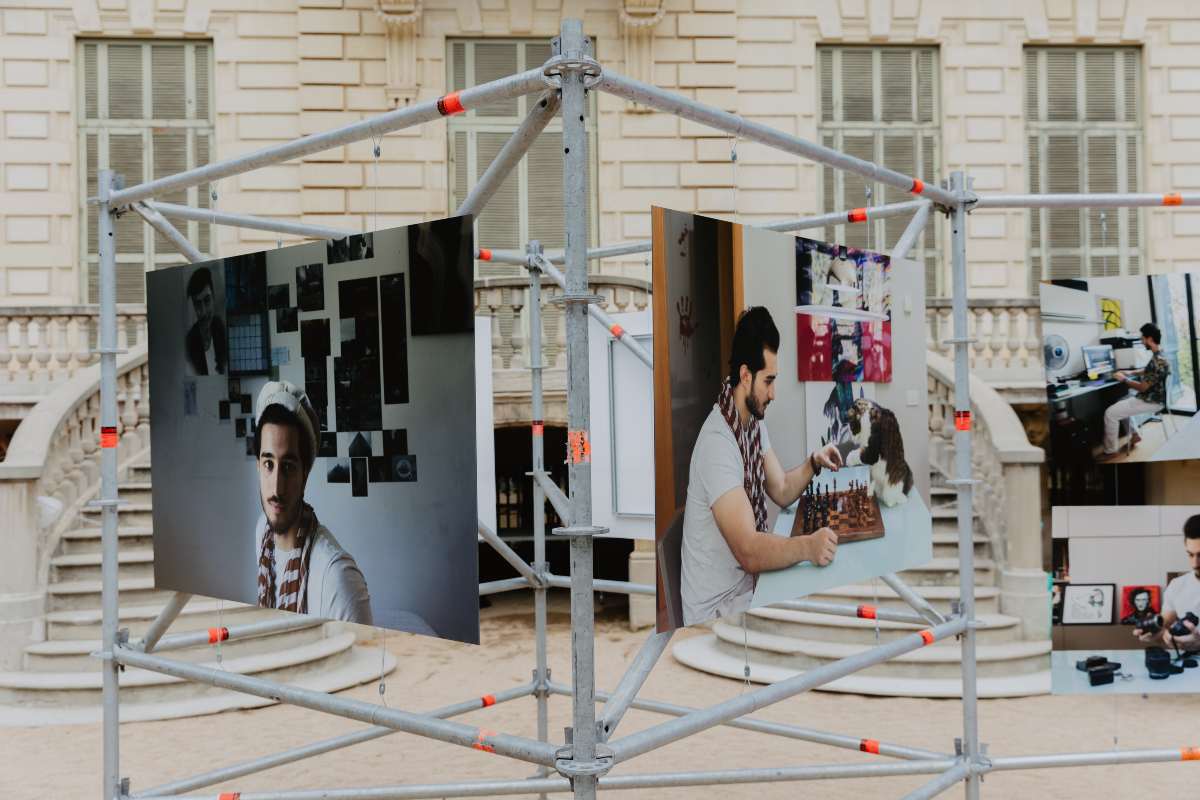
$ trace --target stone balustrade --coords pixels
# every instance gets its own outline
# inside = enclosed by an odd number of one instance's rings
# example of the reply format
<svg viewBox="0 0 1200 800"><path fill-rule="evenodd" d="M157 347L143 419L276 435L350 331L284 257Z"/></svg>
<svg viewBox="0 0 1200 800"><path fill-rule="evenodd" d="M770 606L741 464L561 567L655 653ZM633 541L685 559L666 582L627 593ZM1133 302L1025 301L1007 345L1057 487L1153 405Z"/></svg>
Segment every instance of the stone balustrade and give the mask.
<svg viewBox="0 0 1200 800"><path fill-rule="evenodd" d="M98 362L96 347L99 318L98 305L63 306L0 307L0 392L35 395L44 393L50 386L72 378L82 369ZM119 305L118 310L118 348L130 349L146 342L146 314L144 305Z"/></svg>
<svg viewBox="0 0 1200 800"><path fill-rule="evenodd" d="M100 476L100 367L98 363L79 369L75 376L50 391L19 424L0 469L0 515L4 558L0 563L0 671L20 668L22 647L44 637L44 620L49 563L63 532L79 522L79 512L98 492ZM143 454L150 445L150 414L147 351L145 341L117 359L118 458L122 467Z"/></svg>
<svg viewBox="0 0 1200 800"><path fill-rule="evenodd" d="M1000 611L1023 619L1026 640L1049 639L1049 610L1046 578L1042 565L1041 496L1041 466L1046 454L1029 442L1020 420L1006 400L982 379L972 374L970 379L972 467L973 485L972 504L978 524L988 539L999 571L1001 592ZM930 351L927 358L930 446L930 463L945 476L955 476L954 365L949 359Z"/></svg>
<svg viewBox="0 0 1200 800"><path fill-rule="evenodd" d="M1036 298L1020 299L995 299L977 298L968 301L968 334L976 340L972 345L970 359L972 372L1000 391L1009 402L1044 402L1042 340L1039 304ZM951 303L948 299L929 299L926 304L928 349L947 358L953 358L953 346L946 341L953 336Z"/></svg>

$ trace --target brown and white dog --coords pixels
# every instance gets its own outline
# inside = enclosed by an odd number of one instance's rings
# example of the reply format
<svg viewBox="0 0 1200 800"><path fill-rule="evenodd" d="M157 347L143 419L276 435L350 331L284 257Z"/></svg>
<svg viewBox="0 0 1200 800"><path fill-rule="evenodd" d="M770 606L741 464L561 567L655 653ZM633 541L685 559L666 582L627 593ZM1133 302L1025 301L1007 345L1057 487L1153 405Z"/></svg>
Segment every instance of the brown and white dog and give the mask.
<svg viewBox="0 0 1200 800"><path fill-rule="evenodd" d="M860 447L847 458L847 465L852 466L858 463L869 465L870 480L873 493L883 505L890 507L904 503L913 484L912 472L904 457L904 446L899 424L893 412L868 399L858 398L848 412L847 417L853 440Z"/></svg>

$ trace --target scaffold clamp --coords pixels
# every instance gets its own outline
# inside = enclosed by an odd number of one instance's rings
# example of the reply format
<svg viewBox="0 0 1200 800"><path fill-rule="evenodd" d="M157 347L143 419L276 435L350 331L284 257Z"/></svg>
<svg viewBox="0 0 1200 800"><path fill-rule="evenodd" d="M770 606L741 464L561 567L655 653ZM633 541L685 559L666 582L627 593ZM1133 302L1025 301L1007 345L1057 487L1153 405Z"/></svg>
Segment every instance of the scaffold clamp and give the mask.
<svg viewBox="0 0 1200 800"><path fill-rule="evenodd" d="M555 768L559 773L573 782L576 777L599 777L610 771L614 764L614 757L611 749L602 744L597 743L596 748L596 753L593 759L586 761L581 761L573 759L573 745L569 745L556 751Z"/></svg>
<svg viewBox="0 0 1200 800"><path fill-rule="evenodd" d="M610 529L604 526L569 526L553 528L552 533L559 536L598 536L608 533Z"/></svg>

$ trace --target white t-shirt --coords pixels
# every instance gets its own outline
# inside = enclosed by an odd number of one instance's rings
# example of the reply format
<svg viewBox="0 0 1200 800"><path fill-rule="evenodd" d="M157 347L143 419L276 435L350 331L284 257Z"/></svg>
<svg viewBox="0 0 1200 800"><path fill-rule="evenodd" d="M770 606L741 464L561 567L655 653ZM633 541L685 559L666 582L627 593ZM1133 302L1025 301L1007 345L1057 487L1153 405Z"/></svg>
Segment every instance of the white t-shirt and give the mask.
<svg viewBox="0 0 1200 800"><path fill-rule="evenodd" d="M712 511L713 504L730 490L744 488L744 465L736 438L715 404L699 432L692 454L684 516L681 562L681 593L684 625L693 625L748 610L756 577L745 571L737 561L720 531ZM761 449L764 456L771 449L765 425L760 421Z"/></svg>
<svg viewBox="0 0 1200 800"><path fill-rule="evenodd" d="M215 349L212 338L210 335L209 345L205 352L205 358L207 366L207 375L213 375L217 374L217 364L215 354Z"/></svg>
<svg viewBox="0 0 1200 800"><path fill-rule="evenodd" d="M275 599L275 607L279 608L281 604L282 587L285 582L284 577L284 571L290 559L299 557L301 553L301 548L295 548L288 550L282 549L277 546L273 550L273 561L274 575L276 576Z"/></svg>
<svg viewBox="0 0 1200 800"><path fill-rule="evenodd" d="M1195 576L1194 572L1188 572L1173 579L1166 587L1163 600L1163 612L1173 611L1180 619L1189 611L1200 616L1200 579Z"/></svg>

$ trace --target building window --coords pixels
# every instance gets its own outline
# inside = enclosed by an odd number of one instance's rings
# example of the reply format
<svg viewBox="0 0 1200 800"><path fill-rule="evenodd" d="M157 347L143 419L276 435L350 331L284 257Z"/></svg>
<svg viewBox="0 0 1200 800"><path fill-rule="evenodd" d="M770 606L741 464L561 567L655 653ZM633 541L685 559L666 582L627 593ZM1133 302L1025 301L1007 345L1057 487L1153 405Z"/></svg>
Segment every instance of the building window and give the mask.
<svg viewBox="0 0 1200 800"><path fill-rule="evenodd" d="M823 145L916 177L932 180L940 175L940 103L937 83L938 55L936 48L831 46L818 48L818 79L821 104L818 131ZM825 213L913 199L911 194L832 167L822 167L821 205ZM861 223L834 226L831 239L842 244L887 252L897 243L911 217L904 216ZM933 215L909 256L925 265L927 295L944 296L947 285L937 246L941 221L938 215Z"/></svg>
<svg viewBox="0 0 1200 800"><path fill-rule="evenodd" d="M490 248L523 250L529 240L538 239L546 249L561 249L564 245L561 118L556 115L480 213L476 225L477 245ZM449 181L449 211L456 209L536 102L537 93L452 116L448 119ZM454 92L541 65L550 57L550 44L544 40L453 40L448 43L447 82ZM591 211L596 207L596 149L594 92L588 117L590 174L588 200L590 245L596 242L598 227ZM483 263L478 266L480 276L519 274L520 267Z"/></svg>
<svg viewBox="0 0 1200 800"><path fill-rule="evenodd" d="M97 208L86 201L97 194L97 170L112 169L130 186L210 163L214 133L213 116L212 46L206 42L83 41L79 41L79 131L81 258L86 267L83 290L87 303L98 302ZM181 256L169 242L134 214L125 214L115 221L117 253L117 303L144 303L144 272L161 264L179 263ZM156 198L164 201L205 208L210 204L207 184ZM212 252L210 226L206 223L177 223L181 231L206 255Z"/></svg>
<svg viewBox="0 0 1200 800"><path fill-rule="evenodd" d="M1141 115L1140 52L1135 48L1029 48L1025 49L1027 144L1030 193L1137 192L1140 183ZM1030 288L1035 294L1039 281L1066 278L1138 274L1144 269L1141 248L1141 216L1138 209L1034 209L1029 212Z"/></svg>

